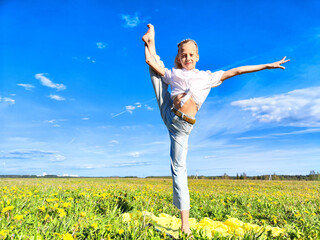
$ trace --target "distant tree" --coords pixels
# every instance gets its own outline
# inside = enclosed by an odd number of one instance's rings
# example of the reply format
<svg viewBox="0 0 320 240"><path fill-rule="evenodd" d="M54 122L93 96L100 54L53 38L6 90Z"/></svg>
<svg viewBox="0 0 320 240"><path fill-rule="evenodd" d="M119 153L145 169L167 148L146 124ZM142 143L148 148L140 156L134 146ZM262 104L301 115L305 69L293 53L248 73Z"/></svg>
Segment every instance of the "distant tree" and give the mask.
<svg viewBox="0 0 320 240"><path fill-rule="evenodd" d="M225 179L229 179L230 178L225 172L222 178Z"/></svg>
<svg viewBox="0 0 320 240"><path fill-rule="evenodd" d="M245 172L244 172L240 175L240 179L247 179L247 176Z"/></svg>
<svg viewBox="0 0 320 240"><path fill-rule="evenodd" d="M275 172L272 176L272 180L280 180L280 178Z"/></svg>
<svg viewBox="0 0 320 240"><path fill-rule="evenodd" d="M307 179L313 181L315 181L320 180L320 175L318 171L317 173L313 170L311 170Z"/></svg>

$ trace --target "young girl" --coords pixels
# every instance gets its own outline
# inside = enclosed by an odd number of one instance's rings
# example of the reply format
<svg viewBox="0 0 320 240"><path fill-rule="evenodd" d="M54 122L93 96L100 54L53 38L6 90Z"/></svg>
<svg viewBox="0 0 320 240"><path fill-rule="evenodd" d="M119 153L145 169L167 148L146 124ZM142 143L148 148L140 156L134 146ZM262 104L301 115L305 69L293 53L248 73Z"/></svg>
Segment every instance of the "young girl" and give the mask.
<svg viewBox="0 0 320 240"><path fill-rule="evenodd" d="M173 183L173 203L181 212L181 231L187 234L191 234L189 226L189 216L190 202L187 178L186 160L188 148L188 138L195 122L195 116L208 95L211 88L219 86L224 80L240 74L254 72L266 69L280 68L285 69L281 64L288 62L285 57L281 60L273 63L267 64L237 67L226 71L219 71L215 72L205 71L200 71L195 68L196 64L199 60L198 47L195 41L188 39L183 41L178 44L178 52L175 61L175 67L171 70L167 69L156 53L154 35L155 37L154 27L148 23L148 30L142 39L145 43L145 54L146 62L150 67L150 74L162 118L168 129L171 143L170 158L171 156L171 168ZM171 85L171 97L168 91L168 85Z"/></svg>

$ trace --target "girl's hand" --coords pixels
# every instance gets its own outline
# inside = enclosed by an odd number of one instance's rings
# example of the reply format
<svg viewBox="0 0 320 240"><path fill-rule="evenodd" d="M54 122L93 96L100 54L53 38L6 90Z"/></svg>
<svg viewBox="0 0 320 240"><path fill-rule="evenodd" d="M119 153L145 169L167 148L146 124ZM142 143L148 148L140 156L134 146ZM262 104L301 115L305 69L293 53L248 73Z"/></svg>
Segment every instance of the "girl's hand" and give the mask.
<svg viewBox="0 0 320 240"><path fill-rule="evenodd" d="M268 67L266 67L270 69L274 68L278 68L285 69L285 67L280 64L283 64L291 60L289 59L287 59L287 61L285 56L282 60L269 64L268 63Z"/></svg>

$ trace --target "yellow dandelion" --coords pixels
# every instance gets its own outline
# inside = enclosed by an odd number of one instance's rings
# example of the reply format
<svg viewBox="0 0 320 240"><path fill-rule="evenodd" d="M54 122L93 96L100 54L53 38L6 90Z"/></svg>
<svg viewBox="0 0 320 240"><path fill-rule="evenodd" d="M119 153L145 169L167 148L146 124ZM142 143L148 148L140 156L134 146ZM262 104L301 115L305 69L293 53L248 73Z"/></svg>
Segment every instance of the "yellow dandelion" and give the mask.
<svg viewBox="0 0 320 240"><path fill-rule="evenodd" d="M45 211L45 206L42 206L37 208L43 212Z"/></svg>
<svg viewBox="0 0 320 240"><path fill-rule="evenodd" d="M86 213L84 212L80 212L80 217L86 217Z"/></svg>
<svg viewBox="0 0 320 240"><path fill-rule="evenodd" d="M1 230L0 233L0 238L1 236L4 240L6 238L9 233L9 230Z"/></svg>
<svg viewBox="0 0 320 240"><path fill-rule="evenodd" d="M122 235L124 232L123 228L122 230L121 228L118 232L119 235Z"/></svg>
<svg viewBox="0 0 320 240"><path fill-rule="evenodd" d="M72 204L68 202L64 202L66 203L63 203L63 207L68 208L69 206L70 208Z"/></svg>
<svg viewBox="0 0 320 240"><path fill-rule="evenodd" d="M17 215L13 218L18 221L19 221L23 219L23 215Z"/></svg>
<svg viewBox="0 0 320 240"><path fill-rule="evenodd" d="M6 207L2 209L2 213L4 213L10 211L15 207L13 206L10 206Z"/></svg>
<svg viewBox="0 0 320 240"><path fill-rule="evenodd" d="M58 208L57 210L59 214L59 217L65 217L66 215L66 211L65 213L64 209Z"/></svg>
<svg viewBox="0 0 320 240"><path fill-rule="evenodd" d="M68 233L63 235L63 240L73 240L74 239L72 235Z"/></svg>
<svg viewBox="0 0 320 240"><path fill-rule="evenodd" d="M94 227L92 228L97 229L98 228L98 224L97 223L93 223L92 225L91 223L91 227Z"/></svg>
<svg viewBox="0 0 320 240"><path fill-rule="evenodd" d="M106 229L107 231L111 231L112 227L112 224L108 224L107 226L106 224Z"/></svg>
<svg viewBox="0 0 320 240"><path fill-rule="evenodd" d="M48 214L44 217L45 222L50 216Z"/></svg>

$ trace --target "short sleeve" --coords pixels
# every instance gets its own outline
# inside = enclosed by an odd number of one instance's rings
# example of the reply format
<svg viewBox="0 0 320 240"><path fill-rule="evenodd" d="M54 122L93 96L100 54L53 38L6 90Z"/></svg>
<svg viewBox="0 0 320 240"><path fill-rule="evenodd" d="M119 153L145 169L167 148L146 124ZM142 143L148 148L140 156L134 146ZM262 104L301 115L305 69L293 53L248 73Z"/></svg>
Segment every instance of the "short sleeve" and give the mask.
<svg viewBox="0 0 320 240"><path fill-rule="evenodd" d="M168 85L172 84L171 83L171 78L172 74L171 70L170 70L166 68L165 69L165 74L162 78L163 82L167 84Z"/></svg>
<svg viewBox="0 0 320 240"><path fill-rule="evenodd" d="M210 83L209 83L211 87L212 88L216 87L220 85L222 83L221 78L224 72L225 71L221 70L219 71L213 72L209 71L205 71L210 75Z"/></svg>

